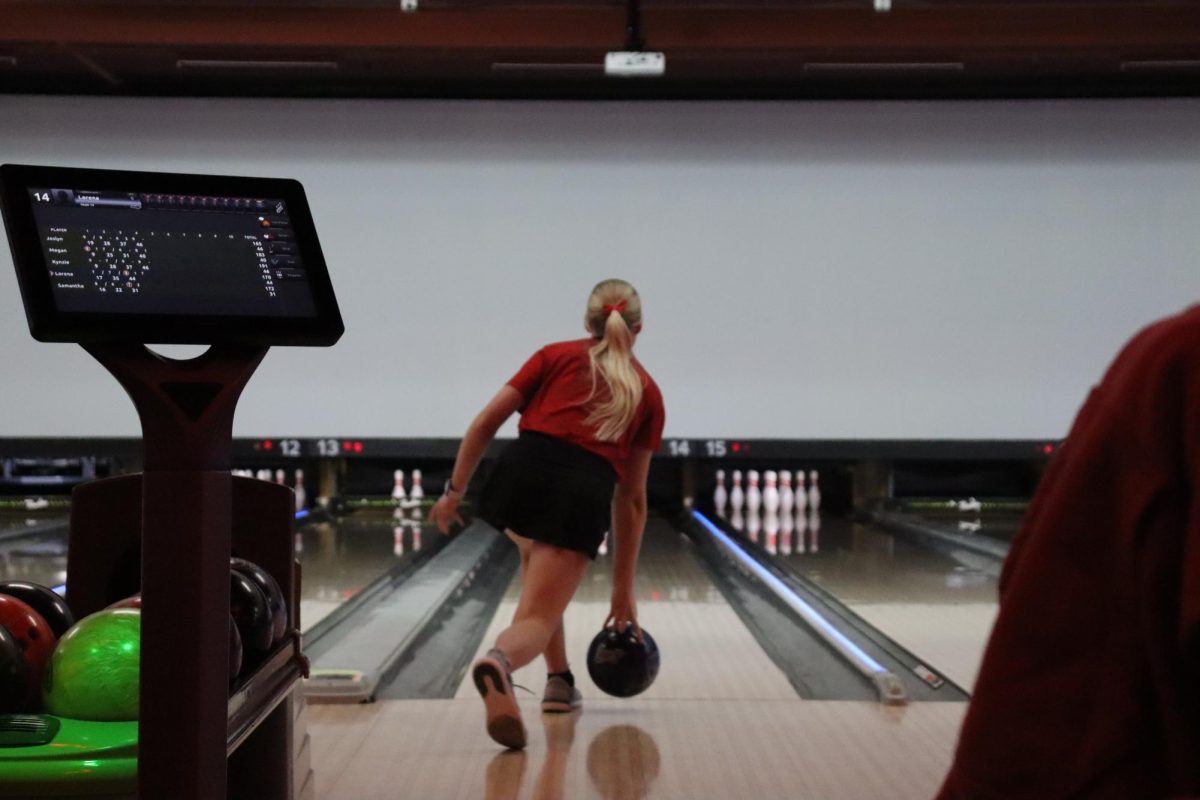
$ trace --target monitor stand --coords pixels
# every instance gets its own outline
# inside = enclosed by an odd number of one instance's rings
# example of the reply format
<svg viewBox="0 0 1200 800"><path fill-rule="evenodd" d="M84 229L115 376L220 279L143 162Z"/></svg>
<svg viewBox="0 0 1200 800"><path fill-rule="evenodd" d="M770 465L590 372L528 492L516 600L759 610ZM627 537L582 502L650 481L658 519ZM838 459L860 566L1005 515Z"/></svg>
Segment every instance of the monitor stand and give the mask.
<svg viewBox="0 0 1200 800"><path fill-rule="evenodd" d="M229 692L229 581L232 516L231 452L233 418L237 400L268 348L242 345L215 345L195 359L177 360L158 355L141 344L83 345L119 381L136 405L144 436L141 579L142 611L139 749L139 797L179 800L224 797L227 789L227 723Z"/></svg>

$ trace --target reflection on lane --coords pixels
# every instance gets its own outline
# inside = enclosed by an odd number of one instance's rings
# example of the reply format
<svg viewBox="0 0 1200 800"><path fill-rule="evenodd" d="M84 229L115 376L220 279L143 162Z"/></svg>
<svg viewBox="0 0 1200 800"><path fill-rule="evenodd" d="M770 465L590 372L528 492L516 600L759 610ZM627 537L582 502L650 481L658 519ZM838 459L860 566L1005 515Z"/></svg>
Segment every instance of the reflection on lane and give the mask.
<svg viewBox="0 0 1200 800"><path fill-rule="evenodd" d="M302 571L300 609L303 629L308 630L372 582L399 564L408 560L439 535L436 529L421 518L420 509L396 511L361 511L329 521L316 521L300 527L296 534L296 548Z"/></svg>
<svg viewBox="0 0 1200 800"><path fill-rule="evenodd" d="M965 550L947 554L892 534L875 525L854 522L843 518L808 514L797 518L789 534L772 521L753 526L746 518L743 533L787 565L826 590L880 630L939 669L968 691L973 686L982 652L996 615L997 583L1001 561Z"/></svg>
<svg viewBox="0 0 1200 800"><path fill-rule="evenodd" d="M1021 512L993 511L981 511L974 513L965 513L961 511L951 511L941 512L929 510L924 510L917 514L911 515L932 530L959 535L976 535L1006 543L1011 542L1020 526L1023 516Z"/></svg>

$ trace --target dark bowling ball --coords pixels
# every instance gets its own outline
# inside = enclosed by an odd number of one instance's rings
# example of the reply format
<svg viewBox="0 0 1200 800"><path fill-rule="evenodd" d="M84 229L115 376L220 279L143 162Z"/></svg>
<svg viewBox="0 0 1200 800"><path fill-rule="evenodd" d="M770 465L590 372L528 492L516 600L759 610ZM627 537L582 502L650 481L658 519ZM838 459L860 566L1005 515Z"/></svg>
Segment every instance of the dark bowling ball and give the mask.
<svg viewBox="0 0 1200 800"><path fill-rule="evenodd" d="M256 662L270 650L272 641L272 621L267 598L261 589L249 578L235 570L230 570L230 610L241 638L244 656L244 666L248 666Z"/></svg>
<svg viewBox="0 0 1200 800"><path fill-rule="evenodd" d="M643 642L639 642L631 626L624 631L606 628L600 631L591 642L587 654L587 665L589 674L595 685L607 694L618 697L631 697L644 691L655 681L660 665L660 655L655 641L646 630L642 628Z"/></svg>
<svg viewBox="0 0 1200 800"><path fill-rule="evenodd" d="M229 678L231 682L240 674L243 662L243 649L242 640L232 613L229 618Z"/></svg>
<svg viewBox="0 0 1200 800"><path fill-rule="evenodd" d="M32 711L41 707L41 684L43 673L56 645L57 639L46 620L26 603L12 596L0 594L0 626L4 626L16 641L28 668L27 680L28 686L25 708Z"/></svg>
<svg viewBox="0 0 1200 800"><path fill-rule="evenodd" d="M286 600L279 585L271 574L261 567L245 559L234 557L231 561L231 567L235 570L250 578L263 591L267 598L272 618L272 644L278 644L285 636L288 629L288 608Z"/></svg>
<svg viewBox="0 0 1200 800"><path fill-rule="evenodd" d="M0 713L12 713L25 711L28 698L29 670L17 640L6 628L0 625Z"/></svg>
<svg viewBox="0 0 1200 800"><path fill-rule="evenodd" d="M45 619L56 637L60 637L77 621L63 598L47 587L34 583L22 581L0 582L0 594L14 597L26 603Z"/></svg>

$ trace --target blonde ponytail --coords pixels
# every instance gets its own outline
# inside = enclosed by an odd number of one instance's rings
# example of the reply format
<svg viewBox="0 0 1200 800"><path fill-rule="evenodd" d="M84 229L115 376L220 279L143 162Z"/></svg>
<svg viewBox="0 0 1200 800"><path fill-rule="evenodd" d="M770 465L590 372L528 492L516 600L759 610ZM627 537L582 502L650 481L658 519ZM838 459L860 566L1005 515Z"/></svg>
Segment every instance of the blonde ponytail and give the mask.
<svg viewBox="0 0 1200 800"><path fill-rule="evenodd" d="M643 388L641 377L633 365L632 356L634 329L642 323L640 298L633 286L623 280L611 279L597 284L588 298L586 320L588 330L600 340L589 349L593 385L589 401L596 397L596 376L600 375L608 389L607 397L597 402L585 422L595 427L597 438L603 441L616 441L623 436L632 422L641 400Z"/></svg>

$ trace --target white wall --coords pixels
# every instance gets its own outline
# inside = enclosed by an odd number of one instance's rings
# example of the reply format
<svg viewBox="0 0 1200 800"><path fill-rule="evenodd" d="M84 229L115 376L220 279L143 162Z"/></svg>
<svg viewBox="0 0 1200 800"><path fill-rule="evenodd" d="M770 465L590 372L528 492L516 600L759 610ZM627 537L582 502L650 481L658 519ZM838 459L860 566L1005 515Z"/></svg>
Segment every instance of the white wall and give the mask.
<svg viewBox="0 0 1200 800"><path fill-rule="evenodd" d="M236 425L238 435L457 436L476 410L540 343L580 335L583 300L596 279L621 275L643 293L647 325L638 352L664 388L670 435L819 438L1037 438L1063 435L1088 387L1135 329L1200 297L1200 102L1191 100L893 103L547 103L0 97L0 161L296 177L307 187L348 331L335 349L275 349L246 390ZM134 435L139 431L131 405L111 378L75 346L34 343L28 335L7 250L0 257L0 435Z"/></svg>

